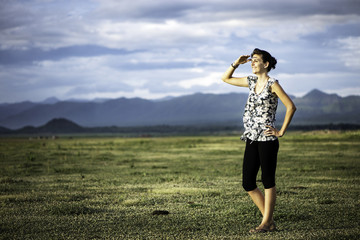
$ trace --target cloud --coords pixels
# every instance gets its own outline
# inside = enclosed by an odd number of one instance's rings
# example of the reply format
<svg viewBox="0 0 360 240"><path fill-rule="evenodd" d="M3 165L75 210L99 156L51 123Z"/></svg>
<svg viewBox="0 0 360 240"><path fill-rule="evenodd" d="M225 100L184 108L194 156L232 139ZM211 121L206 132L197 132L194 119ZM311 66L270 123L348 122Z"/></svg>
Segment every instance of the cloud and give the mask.
<svg viewBox="0 0 360 240"><path fill-rule="evenodd" d="M356 22L360 22L360 16L354 15L312 15L310 16L303 16L295 18L289 18L282 22L285 19L281 19L281 17L273 19L269 19L262 26L263 30L259 36L270 41L275 42L294 41L300 39L301 37L311 35L317 33L323 33L329 28L335 25L344 25L348 23Z"/></svg>
<svg viewBox="0 0 360 240"><path fill-rule="evenodd" d="M323 91L334 93L334 92L338 92L342 95L358 95L358 91L359 85L357 81L353 81L353 79L357 79L357 74L350 72L337 72L327 71L329 72L307 73L294 73L290 74L280 73L272 75L281 82L280 83L288 93L298 96L303 96L312 89L319 89ZM352 87L345 87L350 86Z"/></svg>
<svg viewBox="0 0 360 240"><path fill-rule="evenodd" d="M61 4L57 1L42 5L31 1L25 4L7 4L1 22L4 27L0 38L1 48L39 48L44 49L86 45L97 45L112 48L139 49L139 45L143 48L196 46L204 43L223 42L233 34L242 38L257 36L273 41L291 41L305 35L323 31L328 26L341 21L358 21L357 15L351 16L355 9L360 8L352 1L343 1L339 9L337 1L275 1L268 5L266 1L243 1L237 4L232 2L214 1L147 1L143 0L129 1L114 1L106 0L90 2L88 6L72 4Z"/></svg>
<svg viewBox="0 0 360 240"><path fill-rule="evenodd" d="M161 21L164 19L184 19L187 21L197 21L201 22L215 19L215 21L233 18L242 18L250 16L266 17L279 15L285 18L293 18L304 15L325 14L333 14L337 15L350 14L358 14L360 11L360 4L355 0L307 0L299 1L273 0L270 5L267 0L259 0L255 1L251 0L233 1L211 0L189 0L175 1L159 0L155 1L139 0L134 1L129 0L125 1L107 0L98 0L99 8L93 13L97 18L101 19L107 18L119 20L121 21L125 19L153 21Z"/></svg>
<svg viewBox="0 0 360 240"><path fill-rule="evenodd" d="M360 60L358 56L360 55L360 36L356 37L352 37L342 38L338 39L337 42L339 46L342 51L340 55L341 60L344 62L345 66L346 66L350 68L359 70L360 68Z"/></svg>
<svg viewBox="0 0 360 240"><path fill-rule="evenodd" d="M170 85L176 85L183 88L188 89L192 88L195 86L203 86L207 87L212 85L214 84L218 84L222 83L218 80L221 78L221 74L223 73L218 73L214 72L209 74L208 75L197 78L188 79L179 81L180 82L172 82L167 84Z"/></svg>
<svg viewBox="0 0 360 240"><path fill-rule="evenodd" d="M149 98L204 92L247 91L224 84L219 80L222 72L241 54L248 54L256 47L269 50L279 61L278 68L270 73L283 81L288 92L298 95L315 88L346 92L358 85L356 80L360 70L359 61L353 56L359 54L360 19L360 1L350 0L309 0L297 1L275 0L270 3L265 0L224 1L216 0L181 0L168 1L126 0L57 1L16 1L1 1L0 18L0 101L11 99L43 99L53 95L62 98L81 97L137 96ZM247 64L236 70L236 75L246 75L252 72ZM9 92L16 92L16 96L10 96ZM341 84L337 78L342 79Z"/></svg>
<svg viewBox="0 0 360 240"><path fill-rule="evenodd" d="M77 57L89 57L105 55L120 55L129 54L135 52L122 49L113 49L105 47L93 45L84 45L82 46L73 46L57 48L58 49L43 50L39 48L23 49L14 49L0 50L0 64L6 65L11 64L24 64L42 61L51 60L58 60L66 58Z"/></svg>
<svg viewBox="0 0 360 240"><path fill-rule="evenodd" d="M98 9L94 13L96 18L104 19L108 19L108 18L116 20L133 19L144 19L148 22L150 19L157 20L170 19L177 18L183 16L186 11L192 9L199 4L198 1L191 1L187 0L179 1L166 1L162 0L154 1L140 0L132 1L126 0L125 1L107 0L103 1L101 0L96 1L99 5Z"/></svg>

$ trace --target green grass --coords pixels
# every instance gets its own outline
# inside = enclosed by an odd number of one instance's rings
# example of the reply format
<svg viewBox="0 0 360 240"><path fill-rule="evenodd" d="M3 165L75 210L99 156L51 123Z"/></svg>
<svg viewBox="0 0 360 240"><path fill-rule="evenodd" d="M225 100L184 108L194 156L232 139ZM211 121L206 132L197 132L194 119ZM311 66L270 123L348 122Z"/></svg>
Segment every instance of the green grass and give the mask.
<svg viewBox="0 0 360 240"><path fill-rule="evenodd" d="M360 239L359 223L360 191L359 167L360 151L360 132L322 132L291 132L281 139L277 173L278 198L275 213L278 231L269 234L249 235L247 231L260 223L262 217L241 186L241 174L244 143L236 136L139 138L62 138L55 140L32 140L17 138L0 138L0 239L317 239ZM157 210L169 211L168 215L152 215Z"/></svg>

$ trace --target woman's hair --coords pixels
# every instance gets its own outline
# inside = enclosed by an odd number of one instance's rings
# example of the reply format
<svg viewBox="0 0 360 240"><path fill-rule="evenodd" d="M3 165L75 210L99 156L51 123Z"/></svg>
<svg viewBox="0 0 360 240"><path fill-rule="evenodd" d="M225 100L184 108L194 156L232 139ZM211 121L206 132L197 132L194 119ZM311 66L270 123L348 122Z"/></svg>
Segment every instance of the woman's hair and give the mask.
<svg viewBox="0 0 360 240"><path fill-rule="evenodd" d="M277 62L276 58L275 58L269 53L267 51L256 48L252 51L251 57L253 57L253 55L258 54L256 55L261 55L262 59L264 63L268 62L269 64L267 71L269 72L272 70L270 69L275 69L276 67Z"/></svg>

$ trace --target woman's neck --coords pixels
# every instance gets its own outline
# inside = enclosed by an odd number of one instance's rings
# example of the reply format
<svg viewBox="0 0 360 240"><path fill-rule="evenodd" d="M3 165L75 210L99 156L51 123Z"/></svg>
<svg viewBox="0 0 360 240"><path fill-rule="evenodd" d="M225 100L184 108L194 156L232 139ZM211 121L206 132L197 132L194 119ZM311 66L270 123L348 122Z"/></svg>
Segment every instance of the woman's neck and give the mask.
<svg viewBox="0 0 360 240"><path fill-rule="evenodd" d="M258 78L258 82L264 83L265 82L269 79L269 75L268 77L267 71L266 73L262 73L256 74Z"/></svg>

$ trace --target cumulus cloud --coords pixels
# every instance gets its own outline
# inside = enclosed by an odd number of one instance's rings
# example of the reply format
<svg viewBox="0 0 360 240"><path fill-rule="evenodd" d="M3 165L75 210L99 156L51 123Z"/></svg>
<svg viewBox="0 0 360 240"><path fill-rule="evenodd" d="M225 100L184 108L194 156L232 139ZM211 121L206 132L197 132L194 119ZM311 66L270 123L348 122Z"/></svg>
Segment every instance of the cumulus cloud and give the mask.
<svg viewBox="0 0 360 240"><path fill-rule="evenodd" d="M137 96L149 98L186 94L197 92L217 92L234 91L220 80L221 74L238 55L250 53L255 47L267 49L280 60L277 69L270 74L277 74L288 82L295 78L288 86L289 92L294 94L308 91L316 87L325 89L323 85L312 82L301 86L302 77L309 78L312 73L325 85L325 79L331 79L331 84L327 83L327 90L336 89L351 89L357 83L353 80L345 80L347 85L339 86L333 76L351 78L360 72L360 64L353 56L359 53L359 40L360 32L353 29L360 29L360 3L354 0L309 0L297 1L275 0L270 3L265 0L224 1L216 0L186 0L166 1L128 0L57 1L16 1L1 1L0 16L0 81L2 85L0 102L40 98L54 96L66 98L81 96L85 98L95 97L106 97ZM249 66L244 66L235 73L239 75L252 73ZM6 92L17 92L17 97L12 97Z"/></svg>
<svg viewBox="0 0 360 240"><path fill-rule="evenodd" d="M309 89L317 89L328 92L333 93L337 92L343 96L348 95L358 95L358 91L359 87L358 81L354 81L353 79L357 79L357 74L352 72L343 72L325 71L327 72L309 73L290 73L292 74L284 73L274 74L274 77L279 80L280 84L290 93L297 96L302 96L309 92ZM351 86L351 88L345 87L343 86Z"/></svg>
<svg viewBox="0 0 360 240"><path fill-rule="evenodd" d="M355 37L351 36L352 37L342 38L338 39L337 42L338 43L341 50L343 50L341 54L340 53L340 57L346 66L355 69L359 70L360 68L360 60L358 56L360 55L360 36Z"/></svg>
<svg viewBox="0 0 360 240"><path fill-rule="evenodd" d="M8 3L3 9L4 15L1 20L2 25L7 26L2 30L1 39L1 48L9 48L13 47L22 48L38 47L43 49L56 48L77 45L99 45L114 48L124 48L133 49L151 47L176 47L188 44L202 44L208 40L225 40L233 34L245 38L253 35L262 37L272 41L295 40L300 36L324 30L328 26L340 21L358 20L358 15L350 16L353 11L359 7L351 1L342 1L340 9L337 1L302 1L275 1L268 5L266 1L242 1L236 4L231 1L162 1L147 1L143 0L129 1L120 1L106 0L104 1L94 1L89 6L72 3L62 4L56 1L52 4L41 5L35 1L24 2L12 5Z"/></svg>

